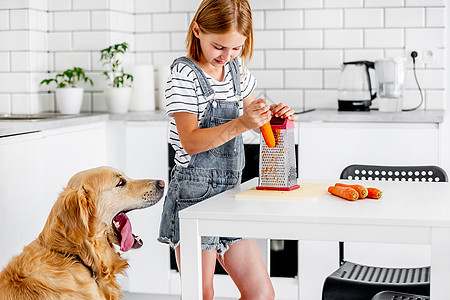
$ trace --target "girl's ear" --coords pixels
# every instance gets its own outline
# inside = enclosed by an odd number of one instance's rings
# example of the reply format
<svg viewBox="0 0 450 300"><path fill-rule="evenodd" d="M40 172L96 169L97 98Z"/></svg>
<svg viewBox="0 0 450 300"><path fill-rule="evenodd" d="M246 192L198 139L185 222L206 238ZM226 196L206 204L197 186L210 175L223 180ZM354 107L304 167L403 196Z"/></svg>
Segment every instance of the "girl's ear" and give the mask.
<svg viewBox="0 0 450 300"><path fill-rule="evenodd" d="M194 21L192 29L193 33L196 38L199 38L200 30L198 23L195 21Z"/></svg>

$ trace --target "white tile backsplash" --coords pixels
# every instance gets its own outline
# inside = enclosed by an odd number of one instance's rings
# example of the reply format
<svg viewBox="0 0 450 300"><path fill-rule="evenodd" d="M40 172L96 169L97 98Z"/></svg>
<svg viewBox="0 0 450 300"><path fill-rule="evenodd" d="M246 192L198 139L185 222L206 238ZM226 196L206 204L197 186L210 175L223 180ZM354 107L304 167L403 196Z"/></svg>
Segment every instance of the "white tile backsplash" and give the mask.
<svg viewBox="0 0 450 300"><path fill-rule="evenodd" d="M285 88L300 88L304 89L305 88L323 88L323 72L320 70L285 70Z"/></svg>
<svg viewBox="0 0 450 300"><path fill-rule="evenodd" d="M99 31L100 30L108 30L109 28L111 16L110 18L110 12L106 10L97 10L95 11L91 11L90 16L90 22L91 30Z"/></svg>
<svg viewBox="0 0 450 300"><path fill-rule="evenodd" d="M169 12L170 2L169 0L163 0L165 1L157 0L135 0L135 11L137 14L146 13L148 13Z"/></svg>
<svg viewBox="0 0 450 300"><path fill-rule="evenodd" d="M14 72L25 72L29 70L30 68L30 52L28 51L17 51L15 52L11 52L10 60L11 66L11 71Z"/></svg>
<svg viewBox="0 0 450 300"><path fill-rule="evenodd" d="M0 94L0 113L3 114L9 114L11 111L11 95L9 94Z"/></svg>
<svg viewBox="0 0 450 300"><path fill-rule="evenodd" d="M265 15L265 29L298 29L303 28L303 10L288 10L290 11L282 10L278 11L267 11Z"/></svg>
<svg viewBox="0 0 450 300"><path fill-rule="evenodd" d="M164 32L183 31L187 31L189 25L188 20L188 13L172 13L170 14L155 14L152 21L153 31L158 32Z"/></svg>
<svg viewBox="0 0 450 300"><path fill-rule="evenodd" d="M54 15L54 28L53 26L54 31L84 31L90 29L90 11L70 11L68 12L55 12Z"/></svg>
<svg viewBox="0 0 450 300"><path fill-rule="evenodd" d="M254 33L254 48L257 49L282 49L284 44L284 32L281 30L264 30L266 31L255 30Z"/></svg>
<svg viewBox="0 0 450 300"><path fill-rule="evenodd" d="M60 53L55 53L54 58L54 66L55 70L62 71L73 68L75 66L80 67L86 70L90 68L91 64L90 60L91 56L89 52L62 52Z"/></svg>
<svg viewBox="0 0 450 300"><path fill-rule="evenodd" d="M14 31L0 31L0 44L0 51L24 51L28 49L29 43L29 32L27 31L21 31L18 30ZM2 42L4 41L9 41L7 42Z"/></svg>
<svg viewBox="0 0 450 300"><path fill-rule="evenodd" d="M296 0L285 0L285 7L286 9L299 8L305 9L312 8L319 8L323 7L323 0L304 0L300 1Z"/></svg>
<svg viewBox="0 0 450 300"><path fill-rule="evenodd" d="M324 0L324 7L329 8L349 8L362 7L363 5L363 0Z"/></svg>
<svg viewBox="0 0 450 300"><path fill-rule="evenodd" d="M303 50L266 50L266 69L299 69L303 68Z"/></svg>
<svg viewBox="0 0 450 300"><path fill-rule="evenodd" d="M134 18L134 23L135 21L134 27L136 32L143 33L151 32L152 30L152 15L148 14L136 14Z"/></svg>
<svg viewBox="0 0 450 300"><path fill-rule="evenodd" d="M322 48L324 39L323 36L323 30L307 29L303 30L285 30L285 47L288 48L308 49L313 48Z"/></svg>
<svg viewBox="0 0 450 300"><path fill-rule="evenodd" d="M305 10L305 28L342 28L343 24L343 10L339 9L321 9L319 10Z"/></svg>
<svg viewBox="0 0 450 300"><path fill-rule="evenodd" d="M28 28L28 24L30 20L29 15L29 10L27 9L22 9L18 10L11 10L10 13L10 29L13 30L24 30Z"/></svg>
<svg viewBox="0 0 450 300"><path fill-rule="evenodd" d="M280 89L284 87L284 75L282 70L253 70L252 72L257 79L258 87L258 88L263 89L276 88L280 88Z"/></svg>
<svg viewBox="0 0 450 300"><path fill-rule="evenodd" d="M365 32L365 48L402 48L405 46L404 35L404 29L389 29L385 28L383 29L367 29Z"/></svg>
<svg viewBox="0 0 450 300"><path fill-rule="evenodd" d="M424 47L431 48L445 48L445 40L446 42L445 34L446 30L443 28L426 28L428 29L420 28L413 28L409 29L405 29L405 44L406 48L426 48Z"/></svg>
<svg viewBox="0 0 450 300"><path fill-rule="evenodd" d="M47 0L47 4L49 12L50 11L64 11L71 10L72 6L72 0Z"/></svg>
<svg viewBox="0 0 450 300"><path fill-rule="evenodd" d="M147 33L145 34L136 34L136 43L135 47L136 51L170 51L170 35L163 33Z"/></svg>
<svg viewBox="0 0 450 300"><path fill-rule="evenodd" d="M28 7L29 1L27 0L3 0L1 1L0 2L0 9L27 9Z"/></svg>
<svg viewBox="0 0 450 300"><path fill-rule="evenodd" d="M343 54L342 50L305 50L305 69L332 69L339 68L341 63L343 62Z"/></svg>
<svg viewBox="0 0 450 300"><path fill-rule="evenodd" d="M249 0L252 10L265 10L278 9L282 9L283 7L283 2L287 0ZM193 9L196 10L196 9L197 8Z"/></svg>
<svg viewBox="0 0 450 300"><path fill-rule="evenodd" d="M385 11L385 26L389 28L390 27L396 28L400 27L405 28L407 27L411 28L418 27L424 27L425 23L425 8L387 8Z"/></svg>
<svg viewBox="0 0 450 300"><path fill-rule="evenodd" d="M84 10L82 11L89 10L108 9L110 5L110 1L108 0L94 0L96 1L90 0L72 0L72 9L75 10Z"/></svg>
<svg viewBox="0 0 450 300"><path fill-rule="evenodd" d="M98 51L109 46L111 38L108 32L102 31L78 31L73 33L73 50L83 50L87 51L95 49Z"/></svg>
<svg viewBox="0 0 450 300"><path fill-rule="evenodd" d="M11 59L10 52L0 52L0 72L10 72L11 70Z"/></svg>
<svg viewBox="0 0 450 300"><path fill-rule="evenodd" d="M72 33L68 32L50 32L48 35L48 42L47 46L49 51L67 51L73 49L72 37Z"/></svg>
<svg viewBox="0 0 450 300"><path fill-rule="evenodd" d="M446 23L445 15L445 11L440 8L436 8L432 7L430 8L426 8L426 24L424 24L428 27L445 27L445 21Z"/></svg>
<svg viewBox="0 0 450 300"><path fill-rule="evenodd" d="M383 22L384 18L383 9L381 8L366 8L362 9L345 9L345 19L344 26L347 28L379 28L383 27Z"/></svg>
<svg viewBox="0 0 450 300"><path fill-rule="evenodd" d="M403 7L405 2L405 0L365 0L365 6L368 7Z"/></svg>
<svg viewBox="0 0 450 300"><path fill-rule="evenodd" d="M446 101L446 64L448 50L446 46L447 25L446 0L250 0L253 10L255 52L253 59L248 66L258 81L257 91L269 98L280 99L294 107L337 108L336 96L342 62L354 60L373 60L386 56L402 56L406 58L406 77L405 106L414 106L420 99L412 73L412 61L408 54L414 49L422 56L428 49L433 51L434 59L430 61L417 60L417 73L424 92L425 102L421 109L444 109ZM103 67L99 61L99 50L112 44L127 41L130 45L124 64L126 68L134 64L170 65L174 58L185 55L185 37L190 22L201 0L32 0L1 0L0 5L0 112L30 112L38 110L54 110L54 88L37 87L39 80L50 74L75 66L83 67L94 80L94 87L86 86L83 110L106 111L101 89L107 85L101 73Z"/></svg>
<svg viewBox="0 0 450 300"><path fill-rule="evenodd" d="M337 48L341 49L346 48L363 48L364 41L363 40L363 33L364 33L362 29L328 29L324 31L324 48Z"/></svg>
<svg viewBox="0 0 450 300"><path fill-rule="evenodd" d="M10 20L9 16L10 14L10 10L0 10L0 30L9 30L10 28Z"/></svg>

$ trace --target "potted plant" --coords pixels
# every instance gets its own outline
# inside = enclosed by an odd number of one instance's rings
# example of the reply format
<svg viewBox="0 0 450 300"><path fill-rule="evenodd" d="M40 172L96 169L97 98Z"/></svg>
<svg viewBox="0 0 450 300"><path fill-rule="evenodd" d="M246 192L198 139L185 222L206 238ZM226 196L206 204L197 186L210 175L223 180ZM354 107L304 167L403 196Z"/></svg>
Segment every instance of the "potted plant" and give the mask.
<svg viewBox="0 0 450 300"><path fill-rule="evenodd" d="M55 82L56 84L56 88L55 93L56 97L57 105L61 114L77 114L80 112L83 98L83 93L84 89L81 87L77 87L77 85L80 81L89 82L92 87L93 82L85 73L83 69L78 67L74 67L73 69L68 69L61 73L56 74L54 78L45 79L40 82L40 85L45 84L49 85L50 83Z"/></svg>
<svg viewBox="0 0 450 300"><path fill-rule="evenodd" d="M113 45L101 50L101 56L100 60L103 61L103 65L107 67L107 71L103 72L109 82L108 87L103 90L108 111L112 113L127 113L131 97L131 85L133 81L133 76L124 72L121 59L127 50L129 45L125 42L123 43Z"/></svg>

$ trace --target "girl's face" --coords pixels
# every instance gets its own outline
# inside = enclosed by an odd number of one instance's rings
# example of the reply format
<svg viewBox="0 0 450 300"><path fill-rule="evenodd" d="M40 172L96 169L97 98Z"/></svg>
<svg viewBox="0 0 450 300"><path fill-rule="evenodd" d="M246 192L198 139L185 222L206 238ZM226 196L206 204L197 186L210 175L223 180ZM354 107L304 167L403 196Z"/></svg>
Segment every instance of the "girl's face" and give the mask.
<svg viewBox="0 0 450 300"><path fill-rule="evenodd" d="M195 37L199 38L202 54L201 62L208 63L214 67L218 68L223 66L227 62L232 60L240 54L245 41L246 37L236 31L231 31L223 34L205 33L201 32L196 24L195 24L193 29Z"/></svg>

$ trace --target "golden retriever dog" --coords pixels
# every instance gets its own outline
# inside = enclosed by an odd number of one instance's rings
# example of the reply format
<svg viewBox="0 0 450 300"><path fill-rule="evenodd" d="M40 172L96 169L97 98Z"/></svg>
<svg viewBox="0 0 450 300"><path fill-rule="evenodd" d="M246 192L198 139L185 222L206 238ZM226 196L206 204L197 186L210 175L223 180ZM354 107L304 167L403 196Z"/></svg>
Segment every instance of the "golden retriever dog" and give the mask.
<svg viewBox="0 0 450 300"><path fill-rule="evenodd" d="M116 280L116 275L124 272L128 265L115 248L113 244L119 245L121 251L142 247L142 241L131 232L131 224L126 213L132 210L146 208L158 202L164 194L164 180L132 180L119 171L109 167L100 167L78 173L71 178L54 205L43 229L38 238L25 247L20 255L13 257L7 266L0 272L0 300L23 300L34 299L38 300L99 299L121 299L123 295Z"/></svg>

